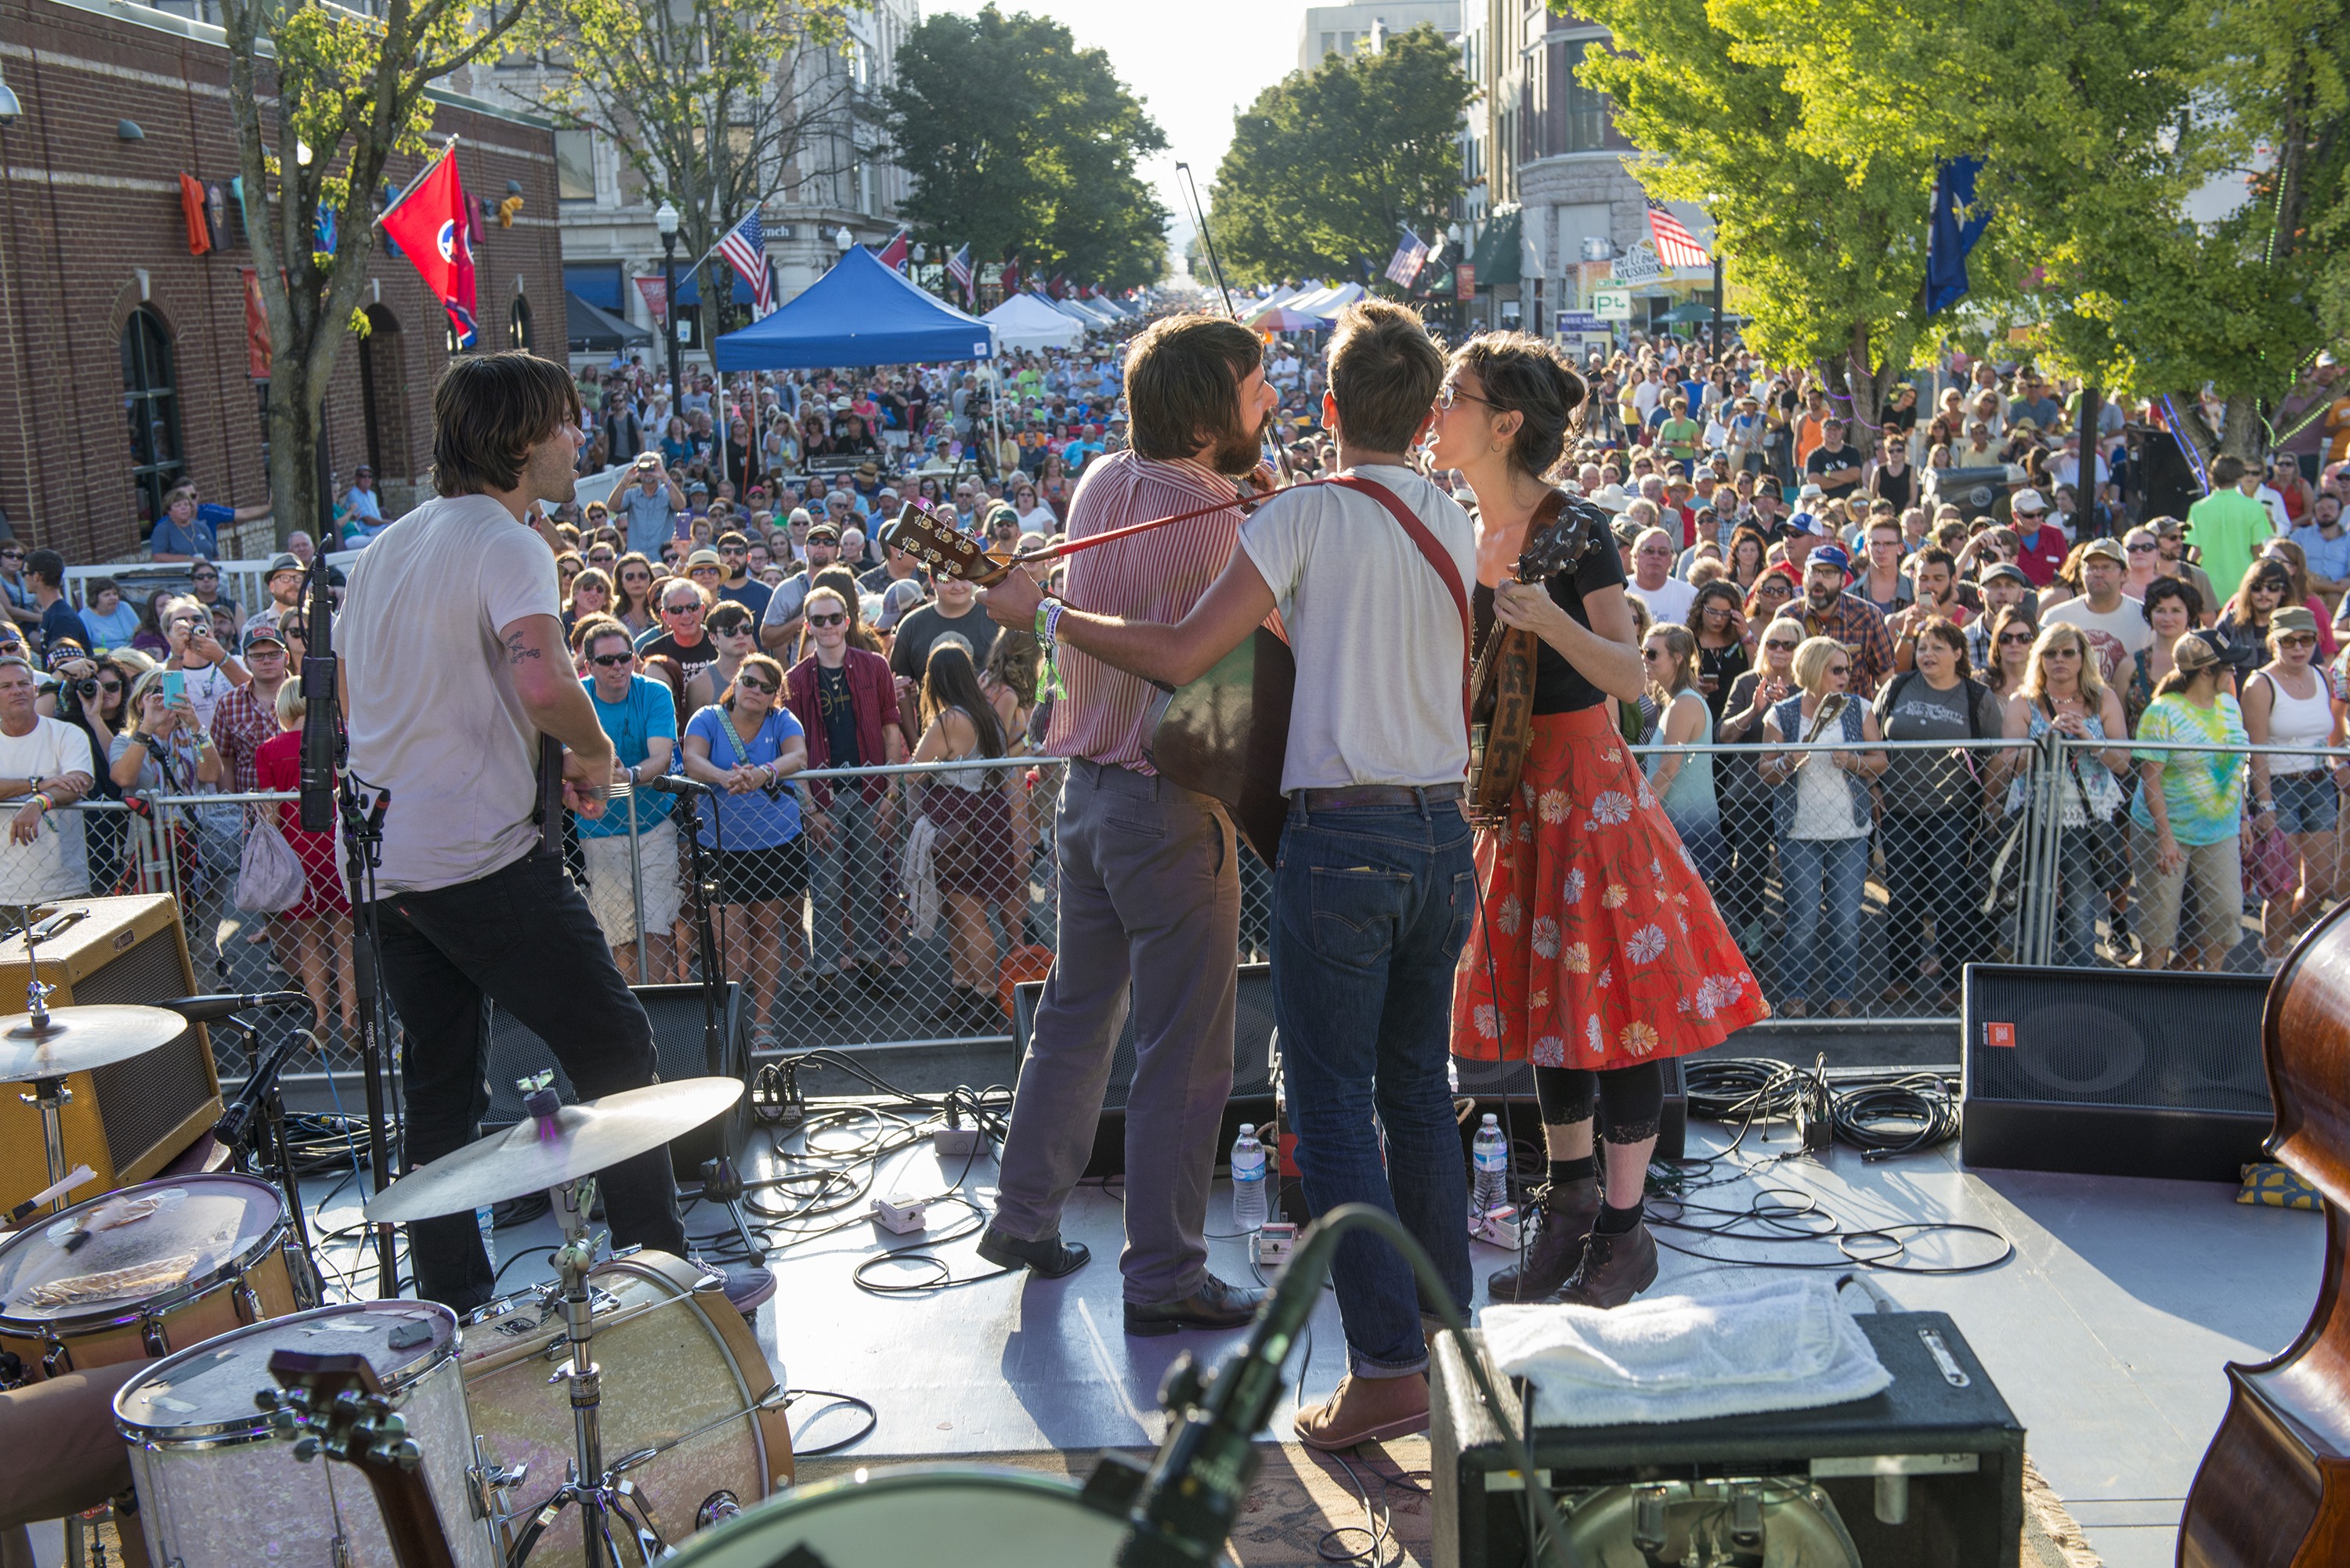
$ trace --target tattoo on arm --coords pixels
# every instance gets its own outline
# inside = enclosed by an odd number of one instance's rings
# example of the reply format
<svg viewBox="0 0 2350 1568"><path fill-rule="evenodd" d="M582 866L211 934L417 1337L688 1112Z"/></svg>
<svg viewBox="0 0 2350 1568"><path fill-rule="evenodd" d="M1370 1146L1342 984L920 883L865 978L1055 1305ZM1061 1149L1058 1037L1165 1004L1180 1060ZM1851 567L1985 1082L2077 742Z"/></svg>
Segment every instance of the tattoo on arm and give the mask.
<svg viewBox="0 0 2350 1568"><path fill-rule="evenodd" d="M509 653L509 664L518 665L527 659L536 659L542 658L541 649L529 645L525 635L517 633L506 639L505 645Z"/></svg>

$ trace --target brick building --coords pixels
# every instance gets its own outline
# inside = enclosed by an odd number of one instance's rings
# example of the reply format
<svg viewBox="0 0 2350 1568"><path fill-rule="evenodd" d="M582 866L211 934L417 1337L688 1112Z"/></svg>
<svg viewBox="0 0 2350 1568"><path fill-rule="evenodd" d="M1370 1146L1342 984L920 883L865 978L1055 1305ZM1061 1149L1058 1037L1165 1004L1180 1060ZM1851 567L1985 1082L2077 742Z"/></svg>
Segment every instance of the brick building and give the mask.
<svg viewBox="0 0 2350 1568"><path fill-rule="evenodd" d="M194 479L206 501L244 506L267 500L260 364L247 329L246 279L254 256L244 233L239 162L228 104L229 59L219 27L165 10L105 0L0 0L0 73L22 102L22 117L0 130L0 362L14 410L0 413L0 511L17 537L60 549L71 563L140 556L157 497L180 476ZM374 468L388 513L412 504L430 467L430 395L451 354L444 314L409 263L378 251L362 303L374 330L342 346L328 402L326 465L340 488L361 462ZM455 132L467 194L497 202L517 185L525 203L510 228L486 218L475 248L482 348L531 346L562 358L564 311L553 134L546 123L446 92L435 95L434 140ZM202 185L218 248L192 256L181 175ZM396 190L422 168L418 159L394 159L384 178ZM241 549L265 548L265 524L239 535Z"/></svg>

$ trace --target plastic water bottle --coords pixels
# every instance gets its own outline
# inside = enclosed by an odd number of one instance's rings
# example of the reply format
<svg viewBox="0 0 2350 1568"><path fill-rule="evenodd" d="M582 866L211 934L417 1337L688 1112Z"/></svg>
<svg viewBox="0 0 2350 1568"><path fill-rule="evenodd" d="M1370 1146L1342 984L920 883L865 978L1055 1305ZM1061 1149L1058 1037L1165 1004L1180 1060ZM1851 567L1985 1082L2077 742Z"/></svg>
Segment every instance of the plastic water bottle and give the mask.
<svg viewBox="0 0 2350 1568"><path fill-rule="evenodd" d="M476 1208L475 1216L478 1231L491 1269L494 1272L496 1265L496 1252L494 1231L494 1209L488 1205Z"/></svg>
<svg viewBox="0 0 2350 1568"><path fill-rule="evenodd" d="M1469 1224L1472 1232L1482 1228L1492 1210L1508 1204L1508 1147L1495 1114L1485 1114L1471 1143L1473 1176L1470 1199Z"/></svg>
<svg viewBox="0 0 2350 1568"><path fill-rule="evenodd" d="M1230 1160L1233 1197L1233 1216L1236 1228L1244 1232L1255 1232L1262 1228L1267 1219L1267 1161L1265 1150L1256 1137L1253 1124L1241 1124Z"/></svg>

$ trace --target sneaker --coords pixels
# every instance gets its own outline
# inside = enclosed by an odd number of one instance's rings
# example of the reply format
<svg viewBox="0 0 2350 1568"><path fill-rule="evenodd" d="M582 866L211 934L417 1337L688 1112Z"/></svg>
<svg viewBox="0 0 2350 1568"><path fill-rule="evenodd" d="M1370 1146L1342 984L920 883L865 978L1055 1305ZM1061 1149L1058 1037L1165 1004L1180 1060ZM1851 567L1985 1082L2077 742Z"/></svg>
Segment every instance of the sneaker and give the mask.
<svg viewBox="0 0 2350 1568"><path fill-rule="evenodd" d="M759 1306L775 1295L777 1286L774 1274L765 1267L736 1266L712 1270L724 1277L723 1291L729 1302L746 1318L752 1317Z"/></svg>

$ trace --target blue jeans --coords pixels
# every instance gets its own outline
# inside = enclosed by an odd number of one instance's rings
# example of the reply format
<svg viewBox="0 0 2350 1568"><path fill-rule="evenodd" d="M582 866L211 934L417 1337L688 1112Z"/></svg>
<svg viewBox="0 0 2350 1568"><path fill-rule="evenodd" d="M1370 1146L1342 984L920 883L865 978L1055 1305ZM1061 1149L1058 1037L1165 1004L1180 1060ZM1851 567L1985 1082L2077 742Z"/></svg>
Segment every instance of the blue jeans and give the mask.
<svg viewBox="0 0 2350 1568"><path fill-rule="evenodd" d="M2064 967L2092 967L2096 965L2095 924L2099 907L2109 902L2096 882L2092 831L2088 827L2061 829L2059 873L2059 906L2055 926L2054 962Z"/></svg>
<svg viewBox="0 0 2350 1568"><path fill-rule="evenodd" d="M1853 992L1857 961L1858 919L1869 856L1869 839L1865 836L1841 839L1783 839L1778 848L1787 906L1787 928L1779 982L1785 1001L1848 1000Z"/></svg>
<svg viewBox="0 0 2350 1568"><path fill-rule="evenodd" d="M1473 1286L1464 1220L1468 1179L1447 1078L1452 977L1477 905L1470 831L1457 802L1310 812L1293 805L1275 867L1272 978L1283 1067L1305 1198L1316 1216L1346 1203L1372 1203L1394 1214L1433 1259L1456 1308L1466 1312ZM1409 1266L1388 1241L1358 1233L1340 1243L1332 1272L1354 1373L1376 1377L1410 1375L1427 1365L1420 1314L1429 1310Z"/></svg>

